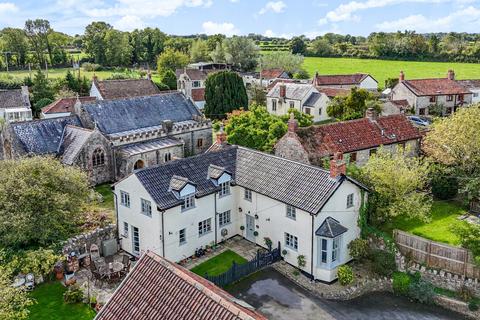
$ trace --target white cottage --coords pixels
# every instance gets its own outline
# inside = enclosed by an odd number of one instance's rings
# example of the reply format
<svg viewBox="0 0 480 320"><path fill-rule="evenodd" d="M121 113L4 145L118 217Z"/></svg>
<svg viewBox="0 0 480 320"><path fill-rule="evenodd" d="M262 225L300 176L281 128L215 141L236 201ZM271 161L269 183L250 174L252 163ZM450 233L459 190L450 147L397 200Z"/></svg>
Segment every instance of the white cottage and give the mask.
<svg viewBox="0 0 480 320"><path fill-rule="evenodd" d="M118 223L122 249L136 256L150 250L172 261L176 262L193 255L197 248L223 241L236 235L240 235L260 246L265 246L265 237L270 238L275 246L278 242L286 250L285 261L297 267L298 256L303 255L307 264L301 269L316 279L329 282L335 280L337 267L351 260L347 245L359 236L360 230L357 224L360 208L364 200L364 187L357 182L345 176L345 163L338 157L332 161L330 172L320 168L281 158L242 147L226 145L219 150L137 171L114 185Z"/></svg>

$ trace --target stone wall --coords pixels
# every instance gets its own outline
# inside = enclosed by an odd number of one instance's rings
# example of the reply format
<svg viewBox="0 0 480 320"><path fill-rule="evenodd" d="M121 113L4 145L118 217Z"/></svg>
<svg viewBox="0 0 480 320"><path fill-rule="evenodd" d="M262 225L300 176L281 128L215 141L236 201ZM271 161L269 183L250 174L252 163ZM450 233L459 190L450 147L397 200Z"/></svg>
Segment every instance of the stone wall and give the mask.
<svg viewBox="0 0 480 320"><path fill-rule="evenodd" d="M436 296L434 299L436 304L445 308L463 315L471 319L480 319L480 310L474 311L469 310L468 305L467 303L454 299L449 298L444 296Z"/></svg>
<svg viewBox="0 0 480 320"><path fill-rule="evenodd" d="M116 238L116 224L110 224L103 228L98 228L93 231L87 233L81 234L67 240L64 245L62 249L62 254L68 254L74 250L77 254L81 254L85 253L85 247L89 252L91 244L96 244L99 248L101 254L102 246L102 241L111 239Z"/></svg>

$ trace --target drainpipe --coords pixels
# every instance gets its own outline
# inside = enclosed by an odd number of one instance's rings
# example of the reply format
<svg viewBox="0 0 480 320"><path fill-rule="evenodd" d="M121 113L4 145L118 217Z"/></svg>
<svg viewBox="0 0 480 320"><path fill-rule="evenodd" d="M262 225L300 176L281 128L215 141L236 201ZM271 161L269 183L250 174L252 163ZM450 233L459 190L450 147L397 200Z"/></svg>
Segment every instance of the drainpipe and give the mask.
<svg viewBox="0 0 480 320"><path fill-rule="evenodd" d="M214 196L214 214L215 232L215 243L216 245L218 241L217 236L218 231L217 228L217 193L215 193Z"/></svg>
<svg viewBox="0 0 480 320"><path fill-rule="evenodd" d="M113 170L113 181L117 181L117 176L116 161L116 157L115 148L112 142L110 143L111 147L112 156Z"/></svg>
<svg viewBox="0 0 480 320"><path fill-rule="evenodd" d="M164 225L164 216L165 210L159 210L158 206L157 209L157 210L161 212L161 218L162 226L161 230L162 242L162 257L165 258L165 248Z"/></svg>
<svg viewBox="0 0 480 320"><path fill-rule="evenodd" d="M311 226L311 273L312 279L314 279L313 266L314 247L314 215L311 215L312 219Z"/></svg>
<svg viewBox="0 0 480 320"><path fill-rule="evenodd" d="M119 226L118 209L118 198L116 193L114 192L115 188L112 184L111 189L114 196L115 208L116 226L116 235L119 242L120 240Z"/></svg>

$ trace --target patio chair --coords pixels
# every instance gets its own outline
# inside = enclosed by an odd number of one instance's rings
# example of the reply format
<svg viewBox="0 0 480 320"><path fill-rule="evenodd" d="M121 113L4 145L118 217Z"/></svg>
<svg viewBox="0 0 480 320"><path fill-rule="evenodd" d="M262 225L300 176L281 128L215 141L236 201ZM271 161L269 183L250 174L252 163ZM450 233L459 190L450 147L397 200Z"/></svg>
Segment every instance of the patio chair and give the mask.
<svg viewBox="0 0 480 320"><path fill-rule="evenodd" d="M114 260L114 256L112 255L110 256L108 256L104 257L106 265L107 264L108 266L108 264L113 262Z"/></svg>
<svg viewBox="0 0 480 320"><path fill-rule="evenodd" d="M127 275L130 269L130 258L127 256L125 254L122 258L122 263L124 267L123 268L121 272L121 276Z"/></svg>
<svg viewBox="0 0 480 320"><path fill-rule="evenodd" d="M92 260L95 260L100 257L99 248L96 244L92 244L90 247L90 255Z"/></svg>
<svg viewBox="0 0 480 320"><path fill-rule="evenodd" d="M96 271L92 271L92 274L94 278L94 284L96 285L98 280L99 281L100 281L102 287L103 283L103 281L106 280L106 277L103 275L97 270Z"/></svg>
<svg viewBox="0 0 480 320"><path fill-rule="evenodd" d="M26 275L25 280L26 278L25 286L28 291L32 291L34 289L35 285L35 278L33 274L31 273L30 273Z"/></svg>

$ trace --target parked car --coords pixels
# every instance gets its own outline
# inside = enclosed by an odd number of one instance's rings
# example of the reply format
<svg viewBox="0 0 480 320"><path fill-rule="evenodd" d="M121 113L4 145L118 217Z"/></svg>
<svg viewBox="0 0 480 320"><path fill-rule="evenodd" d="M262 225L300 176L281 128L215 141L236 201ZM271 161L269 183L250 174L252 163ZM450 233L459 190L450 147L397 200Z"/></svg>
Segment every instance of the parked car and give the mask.
<svg viewBox="0 0 480 320"><path fill-rule="evenodd" d="M408 116L408 119L414 124L420 126L426 127L430 126L431 122L429 120L422 118L418 116Z"/></svg>

